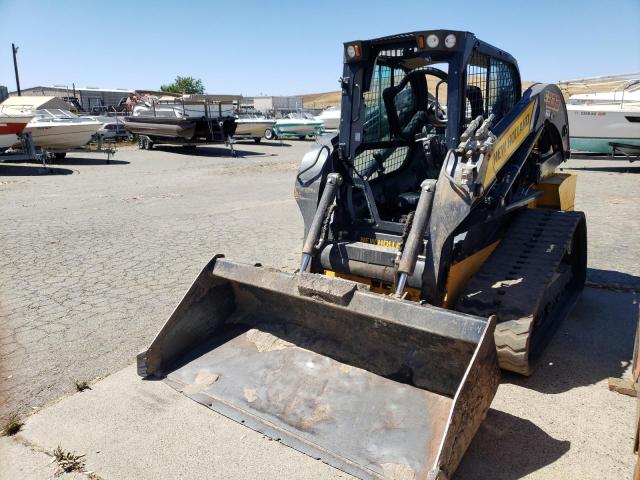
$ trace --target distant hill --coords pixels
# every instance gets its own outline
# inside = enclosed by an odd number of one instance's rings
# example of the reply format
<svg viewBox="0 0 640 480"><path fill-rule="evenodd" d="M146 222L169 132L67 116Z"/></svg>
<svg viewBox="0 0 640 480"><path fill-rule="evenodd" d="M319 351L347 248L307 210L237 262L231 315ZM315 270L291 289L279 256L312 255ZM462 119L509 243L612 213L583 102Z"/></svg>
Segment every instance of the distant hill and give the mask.
<svg viewBox="0 0 640 480"><path fill-rule="evenodd" d="M317 93L302 95L305 108L325 108L331 106L339 106L341 101L341 91L331 91L327 92ZM561 85L565 98L575 93L584 93L585 89L584 87L576 86L568 86L565 84ZM536 82L523 80L522 85L523 91ZM429 86L430 91L435 90L435 86L430 83ZM592 88L586 91L593 91ZM442 99L442 100L446 100L446 96Z"/></svg>
<svg viewBox="0 0 640 480"><path fill-rule="evenodd" d="M303 103L306 108L324 108L330 106L339 106L341 101L341 91L332 91L330 92L318 93L303 95Z"/></svg>

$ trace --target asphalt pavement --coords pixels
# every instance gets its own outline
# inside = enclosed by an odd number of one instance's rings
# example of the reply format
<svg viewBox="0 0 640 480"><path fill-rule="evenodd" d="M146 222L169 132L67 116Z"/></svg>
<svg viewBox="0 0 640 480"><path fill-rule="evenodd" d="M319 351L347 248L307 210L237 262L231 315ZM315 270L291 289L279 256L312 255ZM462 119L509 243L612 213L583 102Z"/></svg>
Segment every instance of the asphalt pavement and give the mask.
<svg viewBox="0 0 640 480"><path fill-rule="evenodd" d="M50 478L54 471L49 455L57 445L84 454L87 471L100 478L347 478L343 473L216 414L172 390L162 382L141 382L131 366L136 354L148 344L203 266L218 252L241 261L259 262L287 270L296 269L302 237L302 222L292 195L297 163L312 142L237 144L238 157L231 157L225 148L210 147L187 153L179 149L144 151L124 147L108 165L100 154L70 155L48 171L35 164L0 164L0 331L0 418L17 411L28 419L18 436L0 439L0 478ZM588 286L570 318L562 324L545 352L535 375L527 379L505 373L492 408L459 469L455 479L484 479L629 478L632 472L635 399L608 391L607 377L629 375L640 292L640 248L637 244L640 166L619 160L575 157L562 167L579 174L576 207L587 213L589 235ZM76 392L75 381L90 381L93 389Z"/></svg>

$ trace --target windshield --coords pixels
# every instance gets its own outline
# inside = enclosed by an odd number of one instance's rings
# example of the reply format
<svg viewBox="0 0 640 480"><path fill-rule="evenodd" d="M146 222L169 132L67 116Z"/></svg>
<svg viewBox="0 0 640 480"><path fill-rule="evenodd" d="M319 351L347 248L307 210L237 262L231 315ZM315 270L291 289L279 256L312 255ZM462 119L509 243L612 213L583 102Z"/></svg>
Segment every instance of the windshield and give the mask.
<svg viewBox="0 0 640 480"><path fill-rule="evenodd" d="M37 119L65 119L63 120L80 118L68 111L60 109L40 109L33 112Z"/></svg>
<svg viewBox="0 0 640 480"><path fill-rule="evenodd" d="M444 134L446 123L447 72L449 64L443 63L429 65L425 62L410 65L397 59L380 56L374 66L369 89L362 96L365 108L365 115L363 125L363 143L353 162L355 169L354 176L361 176L371 180L383 173L389 173L399 168L405 161L417 135L429 136L438 133Z"/></svg>

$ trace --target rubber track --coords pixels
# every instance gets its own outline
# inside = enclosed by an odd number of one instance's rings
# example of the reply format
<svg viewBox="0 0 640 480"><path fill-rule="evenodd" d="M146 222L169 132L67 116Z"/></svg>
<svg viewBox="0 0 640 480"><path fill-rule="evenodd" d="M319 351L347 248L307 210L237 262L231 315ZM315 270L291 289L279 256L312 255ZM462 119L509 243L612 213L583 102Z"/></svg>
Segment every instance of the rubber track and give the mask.
<svg viewBox="0 0 640 480"><path fill-rule="evenodd" d="M501 368L525 375L532 373L529 357L534 326L537 337L541 330L550 327L540 320L539 314L547 306L541 304L566 252L570 248L575 229L584 215L580 212L568 212L544 209L523 209L513 221L502 241L476 274L471 278L457 303L455 310L485 317L495 313L498 317L495 338L499 361ZM548 297L545 303L550 303Z"/></svg>

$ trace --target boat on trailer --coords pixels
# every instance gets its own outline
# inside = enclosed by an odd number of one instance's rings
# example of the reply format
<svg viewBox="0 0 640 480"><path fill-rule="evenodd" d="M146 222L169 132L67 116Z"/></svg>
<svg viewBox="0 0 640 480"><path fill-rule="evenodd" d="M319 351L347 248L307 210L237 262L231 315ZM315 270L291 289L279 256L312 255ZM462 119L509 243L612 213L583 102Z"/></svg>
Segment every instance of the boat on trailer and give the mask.
<svg viewBox="0 0 640 480"><path fill-rule="evenodd" d="M94 134L102 127L102 123L93 119L79 117L69 111L61 109L39 109L26 112L24 113L33 117L22 131L26 133L30 133L35 146L48 151L70 150L84 146L91 141ZM17 134L12 134L3 139L2 144L9 143L9 146L17 145L21 142Z"/></svg>
<svg viewBox="0 0 640 480"><path fill-rule="evenodd" d="M33 117L33 115L23 114L19 114L13 115L4 113L0 113L0 152L1 152L9 148L14 144L18 134L22 133L27 125Z"/></svg>
<svg viewBox="0 0 640 480"><path fill-rule="evenodd" d="M569 121L569 130L571 149L575 151L613 155L619 152L626 155L633 154L640 154L640 79L634 79L624 83L621 88L605 92L598 92L572 95L567 102L567 109Z"/></svg>
<svg viewBox="0 0 640 480"><path fill-rule="evenodd" d="M266 131L274 129L276 120L267 118L263 115L256 112L249 113L241 112L237 114L236 123L236 128L234 138L252 138L257 143L259 143L263 137L267 135Z"/></svg>
<svg viewBox="0 0 640 480"><path fill-rule="evenodd" d="M125 128L130 132L139 136L139 147L145 149L149 149L156 145L179 145L187 147L193 147L200 145L228 142L235 132L236 124L232 104L208 100L209 99L175 99L154 101L136 105L131 116L125 118Z"/></svg>
<svg viewBox="0 0 640 480"><path fill-rule="evenodd" d="M340 117L341 113L339 107L331 106L323 110L315 119L322 122L325 130L338 130L340 123Z"/></svg>
<svg viewBox="0 0 640 480"><path fill-rule="evenodd" d="M275 126L272 131L273 137L268 133L266 137L269 141L271 138L290 137L304 139L308 136L316 136L323 133L323 122L316 119L311 115L301 112L299 113L291 113L283 118L277 119Z"/></svg>

